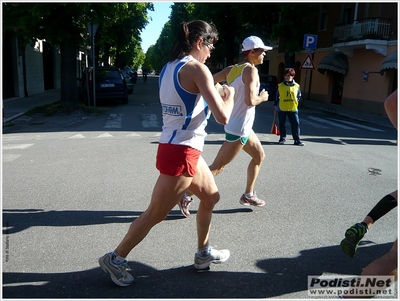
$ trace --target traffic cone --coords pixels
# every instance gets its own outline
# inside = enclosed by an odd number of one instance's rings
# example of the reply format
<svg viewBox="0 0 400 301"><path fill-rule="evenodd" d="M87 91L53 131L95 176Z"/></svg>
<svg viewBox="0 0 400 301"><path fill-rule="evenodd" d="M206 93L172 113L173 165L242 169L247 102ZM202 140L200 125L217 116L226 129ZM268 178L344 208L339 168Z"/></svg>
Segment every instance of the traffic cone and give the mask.
<svg viewBox="0 0 400 301"><path fill-rule="evenodd" d="M276 124L273 124L271 132L272 134L276 134L277 130L277 128Z"/></svg>
<svg viewBox="0 0 400 301"><path fill-rule="evenodd" d="M276 124L274 124L273 127L272 134L275 134L279 136L280 134L280 132Z"/></svg>
<svg viewBox="0 0 400 301"><path fill-rule="evenodd" d="M280 133L280 132L276 124L276 114L277 116L276 112L274 112L274 116L272 125L271 129L271 133L274 134L278 135L279 137Z"/></svg>

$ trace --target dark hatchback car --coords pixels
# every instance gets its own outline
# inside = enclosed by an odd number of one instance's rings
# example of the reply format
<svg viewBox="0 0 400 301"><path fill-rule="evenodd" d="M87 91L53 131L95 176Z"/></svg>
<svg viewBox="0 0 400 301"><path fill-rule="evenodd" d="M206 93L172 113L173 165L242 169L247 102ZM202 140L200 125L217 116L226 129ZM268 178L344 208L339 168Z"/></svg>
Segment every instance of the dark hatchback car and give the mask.
<svg viewBox="0 0 400 301"><path fill-rule="evenodd" d="M115 67L95 67L95 84L96 88L95 92L96 100L96 104L103 104L107 101L111 101L115 104L121 102L124 104L128 103L128 93L126 81L120 69ZM93 69L89 67L88 78L88 84L89 90L90 104L89 104L87 90L86 79L86 75L84 72L81 82L81 96L85 104L88 105L93 105Z"/></svg>
<svg viewBox="0 0 400 301"><path fill-rule="evenodd" d="M278 87L277 77L273 75L265 74L261 74L259 75L260 81L260 92L263 89L268 92L269 96L269 101L274 101Z"/></svg>

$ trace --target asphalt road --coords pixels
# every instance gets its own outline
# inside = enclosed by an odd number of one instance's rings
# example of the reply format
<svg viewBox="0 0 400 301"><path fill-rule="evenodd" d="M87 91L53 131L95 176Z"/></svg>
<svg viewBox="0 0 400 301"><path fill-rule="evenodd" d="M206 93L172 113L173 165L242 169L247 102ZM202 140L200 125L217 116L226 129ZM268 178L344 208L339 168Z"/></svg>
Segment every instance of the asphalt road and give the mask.
<svg viewBox="0 0 400 301"><path fill-rule="evenodd" d="M2 297L23 299L36 298L156 298L210 298L277 298L308 299L307 277L311 275L337 276L358 275L369 262L388 251L397 236L397 211L393 210L375 224L369 232L354 258L350 258L341 251L339 244L348 225L361 221L379 199L397 188L397 157L396 132L392 129L369 124L365 124L307 109L301 110L303 148L291 145L290 135L286 145L277 145L278 137L270 133L272 117L272 104L266 103L257 108L255 129L264 147L266 158L256 184L256 193L268 203L262 208L244 207L238 203L244 189L249 158L243 151L216 179L222 198L215 208L210 241L213 247L230 249L231 257L226 263L212 266L209 272L199 273L192 267L196 247L196 214L198 198L191 207L191 218L183 218L177 206L172 210L166 220L154 228L141 244L131 252L128 258L135 281L133 285L125 288L117 287L98 266L97 259L105 253L113 250L125 234L130 222L146 209L152 189L158 174L155 165L156 148L161 126L161 117L158 103L157 78L149 77L146 85L139 79L127 105L101 107L101 113L69 116L22 118L3 130L3 284ZM207 128L209 133L203 155L210 164L223 141L223 128L211 118Z"/></svg>

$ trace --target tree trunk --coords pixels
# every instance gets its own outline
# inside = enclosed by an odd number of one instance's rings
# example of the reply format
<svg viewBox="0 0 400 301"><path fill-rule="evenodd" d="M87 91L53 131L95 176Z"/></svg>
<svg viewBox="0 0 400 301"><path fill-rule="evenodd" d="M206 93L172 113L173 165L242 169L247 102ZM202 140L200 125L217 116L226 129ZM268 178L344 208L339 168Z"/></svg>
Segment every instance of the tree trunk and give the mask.
<svg viewBox="0 0 400 301"><path fill-rule="evenodd" d="M109 66L109 60L110 52L110 48L111 46L109 44L105 43L104 46L104 56L103 58L104 62L104 66Z"/></svg>
<svg viewBox="0 0 400 301"><path fill-rule="evenodd" d="M77 80L76 44L72 38L66 38L60 43L61 57L61 105L65 107L72 108L78 107L79 103Z"/></svg>

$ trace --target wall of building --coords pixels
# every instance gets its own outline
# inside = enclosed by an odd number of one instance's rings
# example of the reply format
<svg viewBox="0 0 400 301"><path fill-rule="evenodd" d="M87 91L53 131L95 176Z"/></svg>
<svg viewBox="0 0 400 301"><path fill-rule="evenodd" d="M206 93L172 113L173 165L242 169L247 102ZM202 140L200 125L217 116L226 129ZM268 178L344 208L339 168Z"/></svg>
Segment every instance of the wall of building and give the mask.
<svg viewBox="0 0 400 301"><path fill-rule="evenodd" d="M328 19L327 28L320 28L320 22L315 32L318 36L317 48L313 55L314 70L297 70L295 79L300 85L305 99L324 103L331 104L334 81L334 71L327 71L323 74L317 71L318 66L323 58L330 53L342 50L334 48L333 34L335 26L346 21L351 23L354 19L373 18L378 17L384 20L391 20L391 25L397 24L397 4L381 3L359 3L357 16L353 16L356 10L355 3L320 3L319 8L319 20L324 13ZM380 72L382 64L387 57L397 50L397 28L390 31L391 38L387 43L387 52L386 56L366 48L367 43L360 43L351 55L347 54L348 64L348 70L344 78L343 91L340 105L344 107L380 115L386 115L383 105L384 100L397 86L397 70L386 70L382 76ZM284 52L279 52L275 59L271 59L270 66L277 66L278 81L283 79L280 75L285 67L285 61ZM296 53L296 64L305 60L307 53L303 50ZM368 78L364 79L364 71L369 71Z"/></svg>
<svg viewBox="0 0 400 301"><path fill-rule="evenodd" d="M330 103L332 90L331 92L330 87L331 77L326 71L324 75L317 71L317 68L322 59L333 50L326 51L328 50L318 49L313 53L313 63L316 69L314 70L308 70L307 75L307 80L305 80L306 72L304 69L301 73L302 77L301 82L307 94L303 93L305 95L310 95L309 99L320 102L326 103ZM295 57L297 59L302 62L306 59L307 54L304 53ZM311 82L311 89L310 86L310 80Z"/></svg>
<svg viewBox="0 0 400 301"><path fill-rule="evenodd" d="M54 81L55 89L60 89L61 87L61 54L59 49L55 47L54 52Z"/></svg>
<svg viewBox="0 0 400 301"><path fill-rule="evenodd" d="M44 92L44 80L43 71L42 44L39 40L33 48L28 45L25 49L26 71L26 76L28 96L29 96Z"/></svg>
<svg viewBox="0 0 400 301"><path fill-rule="evenodd" d="M14 61L13 66L13 73L12 71L14 89L16 98L21 98L26 96L25 89L28 97L29 96L45 92L43 62L43 44L41 40L37 42L34 47L26 45L24 51L23 48L19 43L18 39L14 36L11 40L11 46L13 50L13 55L11 59ZM61 55L58 49L54 48L54 89L61 89ZM25 66L26 70L25 74L26 80L26 88L24 81L24 57L25 59Z"/></svg>

